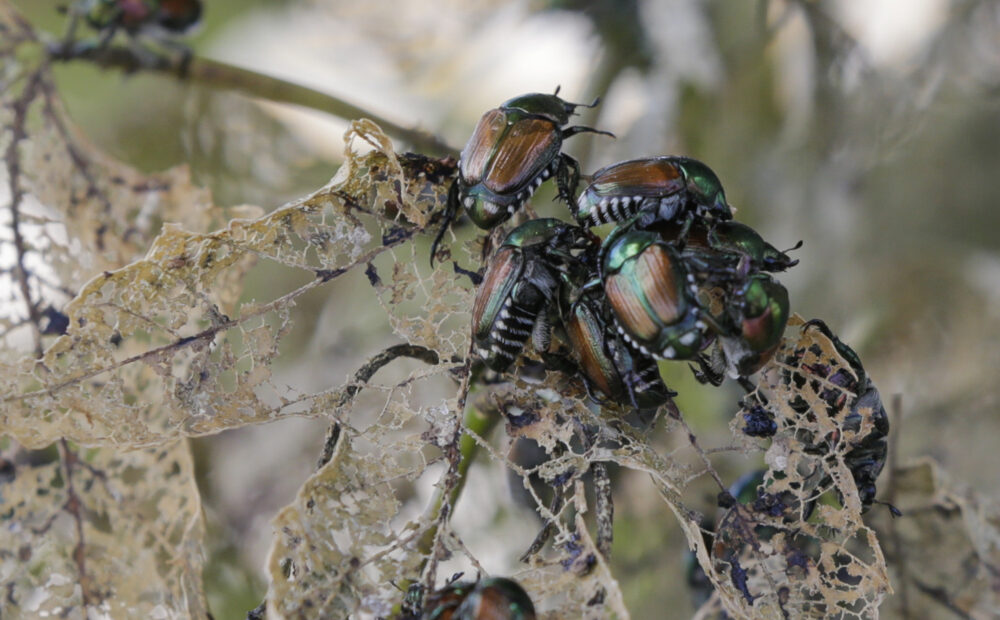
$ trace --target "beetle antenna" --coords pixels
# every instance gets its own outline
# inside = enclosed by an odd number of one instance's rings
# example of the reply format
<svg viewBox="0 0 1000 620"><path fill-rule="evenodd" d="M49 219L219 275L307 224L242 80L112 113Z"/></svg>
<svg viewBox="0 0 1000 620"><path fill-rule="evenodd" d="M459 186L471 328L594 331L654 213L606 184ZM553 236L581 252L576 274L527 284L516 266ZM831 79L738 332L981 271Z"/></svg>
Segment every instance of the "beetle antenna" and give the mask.
<svg viewBox="0 0 1000 620"><path fill-rule="evenodd" d="M564 140L576 134L586 132L609 136L609 137L616 138L615 134L606 131L584 126L574 126L563 130L563 138Z"/></svg>
<svg viewBox="0 0 1000 620"><path fill-rule="evenodd" d="M559 93L561 89L561 85L557 85L554 92L554 96L557 96Z"/></svg>
<svg viewBox="0 0 1000 620"><path fill-rule="evenodd" d="M803 241L799 240L795 245L788 249L783 251L782 254L786 254L790 252L795 251L799 249L803 246ZM789 268L796 265L800 262L799 259L796 259L787 264L787 268Z"/></svg>
<svg viewBox="0 0 1000 620"><path fill-rule="evenodd" d="M891 503L878 500L873 500L873 503L878 504L885 505L888 509L892 518L894 518L903 516L903 512L896 507Z"/></svg>

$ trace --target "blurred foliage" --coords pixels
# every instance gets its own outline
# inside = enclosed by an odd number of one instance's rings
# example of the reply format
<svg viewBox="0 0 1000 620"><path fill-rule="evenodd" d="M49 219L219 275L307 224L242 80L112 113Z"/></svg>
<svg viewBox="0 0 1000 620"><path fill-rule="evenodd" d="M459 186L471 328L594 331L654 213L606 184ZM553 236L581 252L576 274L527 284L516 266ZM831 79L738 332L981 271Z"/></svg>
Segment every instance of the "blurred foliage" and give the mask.
<svg viewBox="0 0 1000 620"><path fill-rule="evenodd" d="M530 410L538 420L479 438L481 454L455 507L443 498L457 483L457 447L472 283L449 269L427 270L427 223L442 203L447 166L426 169L402 157L377 127L341 118L338 131L350 130L341 156L316 145L339 140L283 110L165 76L101 71L84 63L49 64L35 33L62 33L57 1L33 2L0 0L0 80L2 360L0 475L5 618L42 613L187 616L239 617L264 598L291 617L311 605L389 613L407 579L439 586L451 572L515 574L547 612L572 616L692 614L680 555L691 546L719 590L701 613L751 614L731 564L709 557L701 517L732 529L789 528L745 508L716 509L719 488L787 448L802 420L774 405L787 426L772 443L742 438L736 389L708 390L695 385L682 364L662 364L684 418L664 417L642 434L592 412L575 381L554 377L478 391L506 412ZM212 46L237 32L256 32L242 43L289 66L337 66L333 86L408 126L424 126L460 145L482 111L519 92L552 90L554 74L573 100L601 94L604 103L581 122L617 132L617 141L580 136L566 145L589 170L640 154L679 153L711 162L744 220L782 248L804 239L800 265L782 277L798 314L824 317L858 352L883 396L902 395L892 413L891 460L879 482L880 496L903 510L900 520L878 505L862 519L841 460L802 466L830 468L817 515L799 524L813 568L851 553L849 581L863 577L865 587L838 591L836 570L796 572L781 564L803 539L781 534L756 549L743 532L729 539L760 613L780 607L783 583L799 613L823 616L852 596L864 601L847 615L898 617L995 617L999 612L997 468L1000 255L994 194L1000 148L1000 4L994 0L938 0L895 11L933 8L917 43L888 55L874 49L893 35L865 29L880 16L835 0L726 0L372 3L209 0L204 27L190 40L196 53L234 54ZM609 463L616 505L613 554L608 562L597 553L589 465ZM529 489L527 510L501 492L507 470L522 484L566 478L558 508ZM401 359L361 379L379 353L402 341L438 352L438 364ZM465 225L446 238L460 267L479 268L479 233ZM512 437L526 436L562 455L541 465L516 462ZM554 539L525 565L516 562L543 525L540 516L555 523ZM608 443L583 449L569 419L595 424ZM341 433L318 469L323 427L334 419ZM289 418L320 419L292 435ZM295 43L307 50L293 62L281 53ZM545 187L534 203L542 214L562 212L544 204ZM255 440L246 427L272 421ZM785 389L765 372L762 389ZM523 65L522 48L538 56Z"/></svg>

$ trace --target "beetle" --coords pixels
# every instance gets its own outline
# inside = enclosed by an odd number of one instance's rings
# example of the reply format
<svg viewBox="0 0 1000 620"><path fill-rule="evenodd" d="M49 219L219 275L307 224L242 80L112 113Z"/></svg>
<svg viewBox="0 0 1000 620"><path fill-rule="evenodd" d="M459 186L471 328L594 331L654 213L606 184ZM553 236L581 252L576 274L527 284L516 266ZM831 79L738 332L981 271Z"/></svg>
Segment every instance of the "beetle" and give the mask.
<svg viewBox="0 0 1000 620"><path fill-rule="evenodd" d="M444 221L431 247L432 265L439 242L461 206L476 226L491 230L511 217L546 179L556 176L560 197L568 202L573 200L579 178L579 164L571 157L561 152L563 141L579 133L588 132L612 136L607 132L584 126L565 127L578 107L596 107L598 99L590 104L571 103L558 98L558 87L555 94L530 93L510 99L483 115L461 153L457 177L450 188Z"/></svg>
<svg viewBox="0 0 1000 620"><path fill-rule="evenodd" d="M871 381L856 352L837 337L822 320L814 319L806 323L806 327L817 329L832 342L837 352L849 364L851 373L839 369L824 376L827 381L857 395L842 423L842 428L856 432L861 429L865 417L870 417L872 425L870 432L859 440L844 456L845 465L849 468L857 488L864 513L875 502L876 482L887 461L888 449L887 439L890 428L889 421L877 389ZM821 393L823 400L838 399L837 405L845 404L840 396L835 396L832 391ZM894 515L899 512L894 507L889 506ZM808 368L815 373L823 369Z"/></svg>
<svg viewBox="0 0 1000 620"><path fill-rule="evenodd" d="M107 32L109 38L118 27L125 29L130 35L134 35L144 29L151 27L158 27L174 33L183 33L199 21L202 11L202 4L200 0L86 0L82 7L83 16L93 28Z"/></svg>
<svg viewBox="0 0 1000 620"><path fill-rule="evenodd" d="M635 348L644 354L666 359L692 359L712 342L714 335L722 330L715 318L702 307L695 278L688 270L676 248L654 232L632 228L631 221L616 228L605 240L601 248L599 281L615 318L618 332ZM592 281L587 288L596 286Z"/></svg>
<svg viewBox="0 0 1000 620"><path fill-rule="evenodd" d="M624 222L641 213L639 226L644 227L656 221L680 221L683 225L681 238L685 237L690 226L696 218L724 221L732 219L732 213L719 178L706 164L692 158L675 156L661 156L619 162L598 170L593 176L591 181L574 203L574 216L584 226L594 226L614 222Z"/></svg>
<svg viewBox="0 0 1000 620"><path fill-rule="evenodd" d="M585 293L566 307L565 302L561 312L563 328L573 358L586 386L590 398L599 404L611 401L620 404L630 404L640 411L654 409L668 402L676 393L667 388L659 374L659 368L652 357L630 349L613 327L610 311L603 299L590 293Z"/></svg>
<svg viewBox="0 0 1000 620"><path fill-rule="evenodd" d="M798 249L802 244L801 240L788 251L781 251L763 239L759 233L749 226L736 221L732 220L717 223L708 230L706 236L709 247L719 252L734 252L746 256L750 262L752 270L760 270L770 272L777 272L784 271L798 264L799 261L788 256L787 252Z"/></svg>
<svg viewBox="0 0 1000 620"><path fill-rule="evenodd" d="M787 289L767 274L759 273L751 276L743 287L737 291L727 305L727 311L735 328L719 335L726 362L728 375L732 378L748 377L762 368L775 354L780 344L789 316L789 301Z"/></svg>
<svg viewBox="0 0 1000 620"><path fill-rule="evenodd" d="M517 582L509 578L495 577L480 580L456 609L453 616L454 620L533 620L537 617L534 606L529 596ZM438 616L443 620L445 616Z"/></svg>
<svg viewBox="0 0 1000 620"><path fill-rule="evenodd" d="M694 277L704 298L714 300L710 306L724 328L719 334L720 347L711 351L711 355L698 358L702 371L695 370L696 377L703 383L721 384L725 374L738 379L745 378L760 369L775 353L789 316L788 291L778 282L760 271L784 271L798 262L768 243L751 227L735 221L723 221L710 225L704 221L695 221L679 254L688 270ZM682 223L656 221L645 229L656 233L666 242L680 244Z"/></svg>
<svg viewBox="0 0 1000 620"><path fill-rule="evenodd" d="M798 260L790 257L787 253L802 246L801 241L787 251L781 251L767 241L751 227L735 220L721 221L709 223L704 220L695 220L688 231L687 236L683 237L683 222L656 220L644 226L636 217L635 226L656 232L664 240L682 247L687 263L718 265L740 277L760 271L773 272L784 271L798 264Z"/></svg>
<svg viewBox="0 0 1000 620"><path fill-rule="evenodd" d="M397 620L535 620L536 614L533 603L528 595L516 581L502 577L484 578L477 582L457 581L458 574L447 585L428 594L421 605L419 585L408 592Z"/></svg>
<svg viewBox="0 0 1000 620"><path fill-rule="evenodd" d="M572 270L585 271L583 259L573 252L596 246L596 238L586 230L552 218L539 218L525 223L511 231L493 256L477 292L473 308L473 342L479 355L491 370L502 372L512 364L530 336L535 349L540 352L547 350L550 342L550 323L546 318L557 299L562 274Z"/></svg>

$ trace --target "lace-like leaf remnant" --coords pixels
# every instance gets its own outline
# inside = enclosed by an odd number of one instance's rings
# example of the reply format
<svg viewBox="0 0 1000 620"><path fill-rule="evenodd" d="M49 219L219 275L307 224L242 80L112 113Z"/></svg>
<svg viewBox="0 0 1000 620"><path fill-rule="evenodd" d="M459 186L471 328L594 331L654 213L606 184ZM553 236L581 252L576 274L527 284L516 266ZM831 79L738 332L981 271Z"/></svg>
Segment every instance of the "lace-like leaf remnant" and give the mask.
<svg viewBox="0 0 1000 620"><path fill-rule="evenodd" d="M24 248L25 262L39 265L26 276L33 288L48 264L57 271L49 276L73 298L59 309L66 322L64 333L46 341L40 360L22 354L5 356L0 369L3 429L27 447L39 448L62 436L89 445L144 446L279 418L285 414L322 415L326 394L302 394L272 385L270 369L291 326L289 312L298 297L355 267L363 268L413 236L415 223L426 223L428 213L444 204L444 188L417 174L409 178L392 150L355 151L355 141L389 149L388 139L372 124L358 121L348 133L348 160L330 186L256 219L233 219L221 230L200 233L220 210L210 205L204 192L191 187L182 172L149 179L103 158L71 133L41 70L23 87L4 92L5 130L3 141L24 163L7 171L24 189L18 205L29 218L19 226L31 243ZM412 302L391 307L397 333L451 356L464 349L467 329L453 318L465 312L471 291L451 277L435 276L433 283L417 279L414 243L409 245L410 260L393 255L393 278L378 292ZM271 261L289 270L312 273L313 281L267 302L237 303L247 275L258 261ZM143 226L174 215L176 209L197 215L180 225L166 225L142 258L136 256ZM9 326L25 317L6 316ZM16 340L12 332L3 344L10 347ZM236 215L260 211L244 207Z"/></svg>
<svg viewBox="0 0 1000 620"><path fill-rule="evenodd" d="M208 609L202 592L203 534L202 509L194 477L191 455L186 442L175 441L160 447L119 453L106 449L77 450L62 444L57 458L42 462L3 463L3 486L0 496L3 505L0 565L0 586L4 593L4 617L84 617L87 609L101 617L205 617Z"/></svg>
<svg viewBox="0 0 1000 620"><path fill-rule="evenodd" d="M894 501L906 518L893 519L883 510L876 514L872 524L886 542L890 571L900 593L905 589L907 596L894 596L887 601L885 611L895 617L953 618L962 615L971 618L1000 618L1000 585L997 578L1000 567L1000 503L966 485L955 481L931 459L923 458L896 469Z"/></svg>
<svg viewBox="0 0 1000 620"><path fill-rule="evenodd" d="M747 505L737 504L727 510L717 525L712 557L713 578L726 611L738 617L811 617L876 618L880 602L891 590L883 553L874 531L861 522L862 505L849 463L852 452L870 441L878 412L859 399L857 373L825 334L795 316L789 326L800 330L797 339L788 339L763 375L757 391L746 400L753 406L765 406L779 427L764 458L769 467L755 501ZM737 414L737 424L742 423L743 415ZM853 381L834 379L851 377Z"/></svg>
<svg viewBox="0 0 1000 620"><path fill-rule="evenodd" d="M413 527L397 533L390 528L390 519L396 516L400 506L388 481L419 477L424 463L405 461L417 445L388 445L381 455L363 455L353 449L350 433L340 438L330 461L304 483L295 501L280 512L273 523L277 533L267 562L271 580L267 600L269 612L275 616L287 618L344 617L360 612L388 616L392 601L401 595L390 582L406 576L418 576L421 556L412 552L422 528Z"/></svg>
<svg viewBox="0 0 1000 620"><path fill-rule="evenodd" d="M347 161L327 187L264 215L259 208L221 209L180 170L145 176L103 156L72 129L59 103L40 54L11 53L41 46L0 0L2 83L0 98L1 202L11 203L2 220L3 271L16 302L1 317L0 432L33 449L55 445L58 456L42 462L0 462L5 525L0 536L1 591L23 614L76 614L85 608L116 617L204 617L200 577L202 522L188 451L178 439L296 415L335 419L341 432L333 453L278 516L269 563L268 613L289 618L365 614L389 616L404 597L393 581L440 587L435 564L457 558L469 569L488 571L451 526L450 493L456 489L460 408L466 394L443 397L425 379L465 367L473 286L459 268L430 271L418 238L444 208L451 163L394 153L386 136L370 122L356 121L347 134ZM644 473L680 524L727 612L734 617L873 617L890 587L880 546L863 523L849 456L874 432L871 411L844 424L860 394L828 377L854 371L818 330L802 329L765 370L753 401L770 413L779 428L767 451L768 472L757 503L732 507L717 523L714 545L705 543L698 514L681 499L689 482L714 470L675 406L649 430L622 421L627 409L593 411L580 381L561 372L486 388L507 422L505 438L533 439L549 457L535 466L517 463L511 442L500 448L478 436L479 450L520 481L551 534L529 550L520 579L542 613L562 617L628 617L621 591L600 549L611 545L586 489L608 462ZM354 269L367 277L369 301L382 307L391 331L432 369L395 375L383 385L368 384L377 367L316 393L276 384L271 369L283 355L298 298ZM264 265L289 279L307 278L260 301L241 301L247 279ZM443 501L419 513L398 488L439 470L436 486ZM681 446L665 456L651 436L681 432ZM478 268L478 248L455 245L465 268ZM977 528L975 549L986 550L992 529ZM538 480L553 497L543 502Z"/></svg>
<svg viewBox="0 0 1000 620"><path fill-rule="evenodd" d="M0 310L0 433L5 437L0 462L3 529L0 538L4 610L29 616L205 617L206 607L201 589L202 531L201 509L187 446L177 438L214 432L289 415L335 416L358 392L353 382L312 394L273 386L270 377L297 298L355 268L381 270L393 249L409 243L430 212L441 209L447 196L433 160L397 158L377 126L358 121L347 134L348 160L329 186L265 215L256 207L223 209L213 205L207 192L193 186L184 168L147 176L104 156L72 128L50 79L41 41L4 1L0 0L0 149L4 157L0 175L0 277L14 299ZM377 295L411 299L419 308L407 311L405 327L451 356L467 348L467 325L443 325L443 317L459 317L471 303L471 286L454 277L412 288L402 277L380 280ZM309 282L263 301L239 303L247 276L267 261L291 275L307 273ZM414 414L411 406L386 406L382 423L391 430ZM12 445L11 438L24 447L53 452L43 462ZM410 272L425 278L411 259Z"/></svg>
<svg viewBox="0 0 1000 620"><path fill-rule="evenodd" d="M64 436L84 435L104 421L101 406L113 393L139 395L142 387L124 388L124 377L90 375L92 393L103 396L90 401L88 393L52 395L53 410L37 406L23 394L55 385L50 370L63 362L40 362L43 353L53 360L72 347L70 331L86 328L86 313L67 315L67 304L94 274L119 269L142 256L166 218L198 231L221 222L222 211L211 204L206 191L193 187L184 168L147 176L110 159L91 147L69 122L51 82L40 41L5 1L0 3L0 287L6 297L0 308L0 535L0 608L4 617L206 617L207 605L202 591L203 535L202 510L187 443L165 438L157 447L120 453L112 447L86 449L67 441L50 442ZM107 347L82 350L68 376L84 376L100 366L125 336L117 335ZM9 437L16 438L43 451L31 453L20 449ZM236 299L232 287L219 286L222 298ZM136 405L120 402L115 407L127 409Z"/></svg>

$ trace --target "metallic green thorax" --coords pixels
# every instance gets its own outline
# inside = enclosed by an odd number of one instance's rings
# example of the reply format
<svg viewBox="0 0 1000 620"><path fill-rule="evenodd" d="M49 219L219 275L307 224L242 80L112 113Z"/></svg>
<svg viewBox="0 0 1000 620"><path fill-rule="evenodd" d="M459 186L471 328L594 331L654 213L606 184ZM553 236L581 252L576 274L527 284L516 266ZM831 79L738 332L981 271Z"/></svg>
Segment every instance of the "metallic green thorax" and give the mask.
<svg viewBox="0 0 1000 620"><path fill-rule="evenodd" d="M543 116L560 125L567 124L577 105L565 101L555 95L536 93L531 93L509 99L499 107L511 114L514 121L524 117L513 116L518 110L530 115Z"/></svg>
<svg viewBox="0 0 1000 620"><path fill-rule="evenodd" d="M708 166L697 160L684 157L677 157L678 162L687 182L688 191L694 196L696 202L707 207L709 211L715 214L721 219L729 219L733 216L727 201L720 179Z"/></svg>
<svg viewBox="0 0 1000 620"><path fill-rule="evenodd" d="M732 251L747 255L756 267L768 271L782 271L794 265L799 261L793 259L764 240L760 234L750 227L741 223L731 220L717 223L708 233L708 241L712 248L721 251Z"/></svg>
<svg viewBox="0 0 1000 620"><path fill-rule="evenodd" d="M626 263L634 258L651 245L659 241L659 236L651 232L635 230L630 228L630 221L616 228L605 240L602 251L604 256L602 267L605 273L615 273L621 270Z"/></svg>
<svg viewBox="0 0 1000 620"><path fill-rule="evenodd" d="M503 246L524 247L542 244L547 242L555 236L565 232L568 224L560 220L553 218L538 218L526 222L510 232L503 243Z"/></svg>

